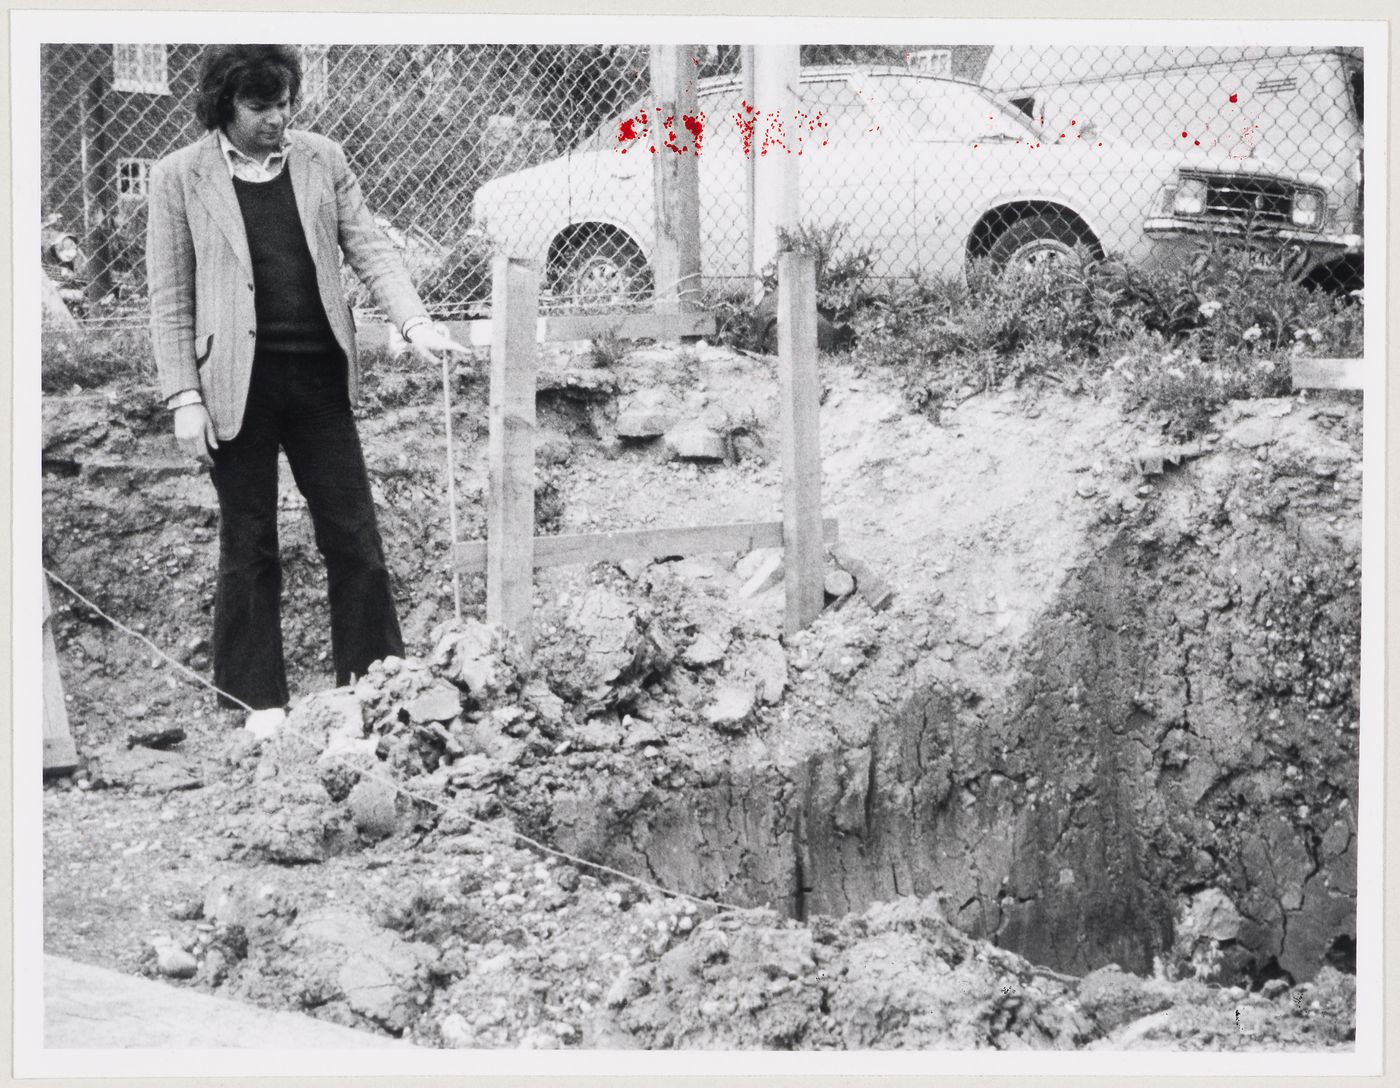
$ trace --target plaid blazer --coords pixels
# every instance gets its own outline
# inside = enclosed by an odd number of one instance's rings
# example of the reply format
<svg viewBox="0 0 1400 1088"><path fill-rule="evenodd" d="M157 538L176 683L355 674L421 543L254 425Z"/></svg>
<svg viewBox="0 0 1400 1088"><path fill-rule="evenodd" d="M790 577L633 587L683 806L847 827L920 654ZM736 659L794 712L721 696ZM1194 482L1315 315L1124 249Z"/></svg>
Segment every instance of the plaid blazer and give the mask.
<svg viewBox="0 0 1400 1088"><path fill-rule="evenodd" d="M236 436L243 421L256 340L253 275L243 218L216 131L156 162L150 173L147 263L154 354L163 398L186 389L200 388L220 440ZM353 317L345 297L340 270L341 252L396 326L426 312L391 242L377 226L339 143L307 131L288 130L288 164L301 222L315 266L320 294L332 330L349 363L350 395L357 398L360 378Z"/></svg>

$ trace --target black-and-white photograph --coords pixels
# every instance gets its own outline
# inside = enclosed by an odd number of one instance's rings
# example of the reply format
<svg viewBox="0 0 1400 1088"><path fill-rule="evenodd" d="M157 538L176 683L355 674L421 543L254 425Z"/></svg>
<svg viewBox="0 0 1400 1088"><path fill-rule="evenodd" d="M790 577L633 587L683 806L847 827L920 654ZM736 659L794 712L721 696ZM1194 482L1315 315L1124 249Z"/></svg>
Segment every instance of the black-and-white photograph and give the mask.
<svg viewBox="0 0 1400 1088"><path fill-rule="evenodd" d="M365 41L353 20L248 18L248 45L222 31L154 41L152 18L101 44L72 15L15 37L16 79L34 78L32 146L17 142L21 250L15 276L33 291L34 404L17 403L17 464L33 466L34 550L14 570L32 589L32 732L33 838L43 866L31 943L44 1059L101 1050L331 1050L390 1069L436 1051L1005 1052L1151 1052L1154 1070L1206 1052L1231 1070L1341 1068L1378 1048L1379 816L1379 677L1369 663L1381 553L1363 540L1363 436L1382 356L1367 354L1364 176L1364 88L1386 75L1360 24L1265 24L1204 39L1201 24L1158 24L1159 33L940 33L936 21L909 22L912 43L796 44L715 19L738 44L620 44L612 23L595 44L473 34Z"/></svg>

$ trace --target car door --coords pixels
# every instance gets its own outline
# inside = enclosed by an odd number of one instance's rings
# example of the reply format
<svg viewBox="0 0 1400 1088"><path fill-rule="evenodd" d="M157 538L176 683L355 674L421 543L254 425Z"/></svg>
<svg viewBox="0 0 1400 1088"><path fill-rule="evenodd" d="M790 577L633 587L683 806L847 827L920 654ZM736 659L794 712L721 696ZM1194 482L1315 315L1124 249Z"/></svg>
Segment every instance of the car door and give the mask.
<svg viewBox="0 0 1400 1088"><path fill-rule="evenodd" d="M893 113L887 110L891 81L857 71L805 79L799 85L795 117L783 120L788 152L799 154L800 222L820 229L839 224L845 229L840 249L873 248L873 273L878 276L904 275L917 257L915 169L909 147ZM755 152L762 150L756 136Z"/></svg>

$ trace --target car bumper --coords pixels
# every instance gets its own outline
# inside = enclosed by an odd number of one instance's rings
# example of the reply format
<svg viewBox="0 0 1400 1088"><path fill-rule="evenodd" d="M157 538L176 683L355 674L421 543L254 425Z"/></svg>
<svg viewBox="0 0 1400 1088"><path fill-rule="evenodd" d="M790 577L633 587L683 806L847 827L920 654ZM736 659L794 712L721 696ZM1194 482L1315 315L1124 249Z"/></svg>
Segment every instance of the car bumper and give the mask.
<svg viewBox="0 0 1400 1088"><path fill-rule="evenodd" d="M1289 229L1272 229L1254 235L1269 245L1277 244L1281 250L1274 266L1291 274L1300 275L1319 265L1338 258L1363 253L1363 237L1358 233L1322 233ZM1143 226L1150 244L1148 264L1179 265L1182 260L1199 256L1203 239L1214 238L1227 241L1242 239L1245 233L1241 228L1225 224L1207 223L1167 216L1149 218Z"/></svg>

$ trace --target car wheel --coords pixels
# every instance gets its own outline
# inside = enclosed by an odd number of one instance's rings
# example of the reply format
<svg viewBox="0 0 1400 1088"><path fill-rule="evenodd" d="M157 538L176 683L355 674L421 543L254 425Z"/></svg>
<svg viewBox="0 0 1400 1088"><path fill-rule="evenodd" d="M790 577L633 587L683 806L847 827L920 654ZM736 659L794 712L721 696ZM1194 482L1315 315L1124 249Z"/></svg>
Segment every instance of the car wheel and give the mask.
<svg viewBox="0 0 1400 1088"><path fill-rule="evenodd" d="M1064 217L1053 214L1040 213L1020 218L997 237L988 251L988 257L999 271L1013 274L1045 266L1081 267L1083 263L1079 247L1092 244Z"/></svg>
<svg viewBox="0 0 1400 1088"><path fill-rule="evenodd" d="M565 255L556 280L556 291L563 301L586 309L611 306L643 300L651 294L651 272L639 248L628 238L614 234L592 234L569 248Z"/></svg>

